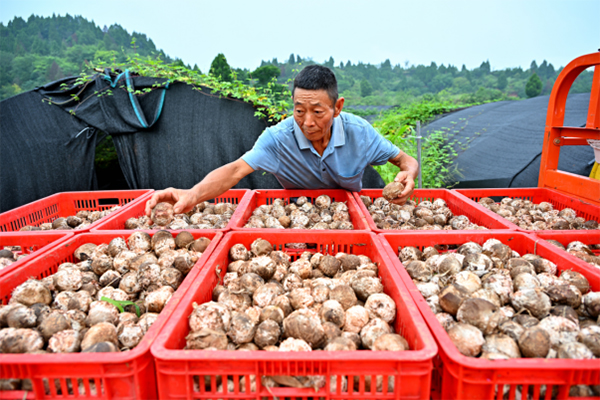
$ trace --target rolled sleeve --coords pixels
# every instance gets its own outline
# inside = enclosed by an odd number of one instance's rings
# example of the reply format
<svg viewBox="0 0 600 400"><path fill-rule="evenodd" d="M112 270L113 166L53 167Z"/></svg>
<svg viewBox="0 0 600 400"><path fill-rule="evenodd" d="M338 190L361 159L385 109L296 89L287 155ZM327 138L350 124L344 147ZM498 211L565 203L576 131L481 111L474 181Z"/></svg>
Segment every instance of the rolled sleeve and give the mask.
<svg viewBox="0 0 600 400"><path fill-rule="evenodd" d="M370 165L383 165L388 162L389 159L396 157L401 150L389 140L385 138L370 126L367 130L367 157Z"/></svg>
<svg viewBox="0 0 600 400"><path fill-rule="evenodd" d="M275 174L279 168L279 161L277 155L277 143L270 130L271 129L267 129L259 136L252 149L245 153L242 158L249 166L255 170L260 170Z"/></svg>

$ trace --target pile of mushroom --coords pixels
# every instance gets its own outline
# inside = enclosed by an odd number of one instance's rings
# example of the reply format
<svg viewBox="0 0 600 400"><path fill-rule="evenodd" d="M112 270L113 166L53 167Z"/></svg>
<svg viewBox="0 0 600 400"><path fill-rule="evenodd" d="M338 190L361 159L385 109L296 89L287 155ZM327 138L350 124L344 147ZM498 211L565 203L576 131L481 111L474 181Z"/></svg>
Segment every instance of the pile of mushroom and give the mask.
<svg viewBox="0 0 600 400"><path fill-rule="evenodd" d="M561 210L555 210L553 205L548 202L543 202L536 204L529 200L515 198L505 197L498 203L488 197L483 197L477 202L482 206L499 215L523 229L530 230L568 230L572 229L585 230L599 229L599 225L597 221L593 220L586 220L582 217L578 217L576 211L570 208L565 208Z"/></svg>
<svg viewBox="0 0 600 400"><path fill-rule="evenodd" d="M158 231L153 237L143 232L135 232L126 240L120 237L113 238L109 244L86 243L75 250L74 257L80 262L60 264L55 273L42 279L30 279L15 288L8 304L0 306L0 353L36 353L113 352L133 349L141 340L198 259L211 241L205 238L194 239L189 232L183 231L175 238L167 231Z"/></svg>
<svg viewBox="0 0 600 400"><path fill-rule="evenodd" d="M206 201L198 204L189 212L184 214L174 214L172 205L168 203L159 203L152 211L151 218L145 215L135 218L129 218L125 223L125 229L140 230L149 230L164 229L175 230L208 229L224 229L227 225L231 217L237 208L237 204L225 202L219 203L211 203Z"/></svg>
<svg viewBox="0 0 600 400"><path fill-rule="evenodd" d="M274 199L271 205L262 205L255 209L244 227L245 228L297 229L308 229L323 230L330 229L353 230L354 226L351 222L347 204L340 202L332 202L330 197L326 195L321 195L316 198L313 205L306 196L299 197L295 203L286 204L285 199Z"/></svg>
<svg viewBox="0 0 600 400"><path fill-rule="evenodd" d="M58 230L78 230L86 228L93 223L113 212L121 208L119 206L115 206L103 211L88 211L84 210L77 212L75 216L60 217L49 223L43 223L38 226L33 226L27 225L21 228L20 231Z"/></svg>
<svg viewBox="0 0 600 400"><path fill-rule="evenodd" d="M588 263L596 268L600 268L600 257L595 254L593 250L600 250L600 244L590 245L589 246L579 241L573 241L568 244L567 247L564 246L559 242L555 240L546 240L550 243L566 251L576 257Z"/></svg>
<svg viewBox="0 0 600 400"><path fill-rule="evenodd" d="M194 304L194 309L189 318L190 333L186 338L186 349L254 351L258 350L273 351L353 351L358 349L400 351L409 349L408 342L394 331L393 325L396 318L396 303L386 294L378 274L378 268L367 256L338 253L334 256L305 251L294 262L286 252L272 250L273 246L266 240L256 239L248 249L242 243L230 247L230 263L221 283L213 290L213 301L198 305ZM322 387L326 384L324 376L295 376L291 377L262 377L262 385L267 386ZM345 377L342 386L347 387ZM391 378L388 385L394 386ZM332 380L332 389L337 387ZM382 383L378 380L378 391Z"/></svg>
<svg viewBox="0 0 600 400"><path fill-rule="evenodd" d="M454 215L443 199L437 198L432 201L425 200L418 203L410 199L402 206L391 203L383 197L378 197L373 202L369 196L360 196L363 203L369 212L378 229L411 230L482 230L487 228L478 225L471 222L467 216L463 215Z"/></svg>
<svg viewBox="0 0 600 400"><path fill-rule="evenodd" d="M590 359L600 357L600 292L592 292L585 276L575 271L565 270L557 277L557 266L550 261L534 254L519 255L508 246L495 239L489 239L482 246L474 242L464 243L454 252L441 253L434 247L428 247L422 250L408 246L400 250L399 257L416 286L460 352L467 356L491 359L505 359L527 357Z"/></svg>
<svg viewBox="0 0 600 400"><path fill-rule="evenodd" d="M28 254L23 254L20 246L5 246L0 252L0 271L13 263L22 259L28 256Z"/></svg>

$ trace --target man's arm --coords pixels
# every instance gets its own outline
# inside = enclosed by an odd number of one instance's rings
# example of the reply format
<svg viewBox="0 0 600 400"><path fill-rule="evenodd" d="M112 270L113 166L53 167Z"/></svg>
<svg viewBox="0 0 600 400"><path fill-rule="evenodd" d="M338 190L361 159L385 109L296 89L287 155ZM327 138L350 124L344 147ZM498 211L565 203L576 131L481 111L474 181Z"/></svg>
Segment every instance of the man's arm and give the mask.
<svg viewBox="0 0 600 400"><path fill-rule="evenodd" d="M156 192L146 204L145 212L149 217L152 209L160 202L166 202L174 204L174 214L189 212L196 204L216 197L222 194L238 183L241 179L254 171L241 157L239 159L214 170L207 175L204 179L189 190L170 188Z"/></svg>
<svg viewBox="0 0 600 400"><path fill-rule="evenodd" d="M398 198L391 201L393 204L403 205L412 194L415 186L415 180L418 176L418 163L415 158L412 157L402 151L401 150L397 156L388 160L391 163L398 167L400 171L395 178L394 181L402 183L405 187L405 188Z"/></svg>

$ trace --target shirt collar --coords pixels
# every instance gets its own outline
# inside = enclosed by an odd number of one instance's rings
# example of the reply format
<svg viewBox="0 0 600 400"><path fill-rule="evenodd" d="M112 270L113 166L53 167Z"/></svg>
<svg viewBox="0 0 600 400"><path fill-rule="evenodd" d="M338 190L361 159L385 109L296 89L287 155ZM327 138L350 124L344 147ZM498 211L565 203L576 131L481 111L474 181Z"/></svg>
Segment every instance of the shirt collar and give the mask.
<svg viewBox="0 0 600 400"><path fill-rule="evenodd" d="M344 129L341 117L341 115L340 115L334 119L334 121L332 129L332 136L333 144L335 147L339 147L344 145L345 143L345 136Z"/></svg>
<svg viewBox="0 0 600 400"><path fill-rule="evenodd" d="M302 150L309 149L311 146L310 141L305 137L295 119L293 119L294 129L294 133L295 137L300 149Z"/></svg>
<svg viewBox="0 0 600 400"><path fill-rule="evenodd" d="M332 129L332 136L331 140L334 147L337 147L345 145L345 135L342 121L341 116L334 118ZM301 150L310 149L312 146L309 140L305 137L300 128L294 118L293 122L294 126L294 134L298 144Z"/></svg>

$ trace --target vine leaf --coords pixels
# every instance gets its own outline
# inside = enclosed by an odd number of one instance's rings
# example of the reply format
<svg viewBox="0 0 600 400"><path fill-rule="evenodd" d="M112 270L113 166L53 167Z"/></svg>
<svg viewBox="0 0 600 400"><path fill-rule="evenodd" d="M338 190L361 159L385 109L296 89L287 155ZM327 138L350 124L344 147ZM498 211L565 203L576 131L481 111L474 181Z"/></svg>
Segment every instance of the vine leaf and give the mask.
<svg viewBox="0 0 600 400"><path fill-rule="evenodd" d="M105 301L117 307L121 313L125 311L124 310L123 306L132 305L135 307L137 316L140 317L141 315L140 309L138 305L135 302L123 300L124 301L120 301L108 298L104 296L102 296L100 300Z"/></svg>

